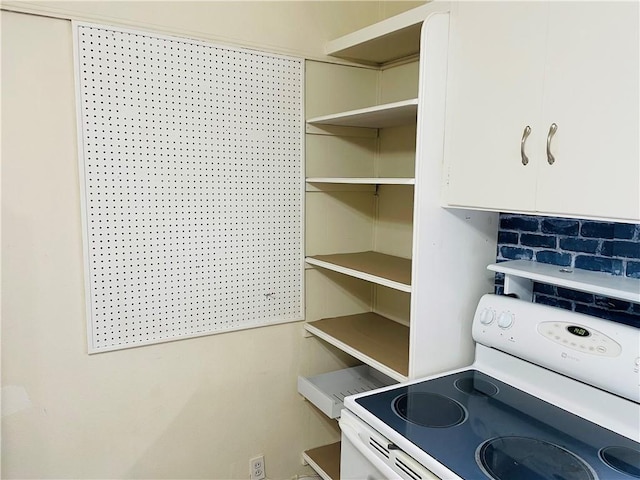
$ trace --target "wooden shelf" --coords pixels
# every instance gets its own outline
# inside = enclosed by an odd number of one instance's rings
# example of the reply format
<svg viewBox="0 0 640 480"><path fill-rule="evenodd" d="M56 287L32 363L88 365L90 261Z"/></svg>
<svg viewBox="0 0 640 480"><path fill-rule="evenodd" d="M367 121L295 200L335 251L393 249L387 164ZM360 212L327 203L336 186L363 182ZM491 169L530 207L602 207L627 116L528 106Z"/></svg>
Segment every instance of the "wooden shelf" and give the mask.
<svg viewBox="0 0 640 480"><path fill-rule="evenodd" d="M360 314L323 319L307 323L305 327L307 331L329 343L391 378L400 381L408 380L409 360L409 327L398 323L372 312Z"/></svg>
<svg viewBox="0 0 640 480"><path fill-rule="evenodd" d="M411 124L416 122L417 115L418 99L411 99L402 101L360 109L316 117L307 120L307 124L318 125L345 126L351 127L382 128L392 127Z"/></svg>
<svg viewBox="0 0 640 480"><path fill-rule="evenodd" d="M303 457L316 472L325 480L340 480L340 467L341 443L337 442L332 444L311 449L303 452Z"/></svg>
<svg viewBox="0 0 640 480"><path fill-rule="evenodd" d="M640 303L640 279L612 275L604 272L596 272L570 267L566 267L523 260L515 260L488 265L487 269L507 275L541 283L555 285L575 290L601 295L606 297Z"/></svg>
<svg viewBox="0 0 640 480"><path fill-rule="evenodd" d="M342 184L355 184L359 185L362 184L385 185L415 185L415 178L394 178L388 177L384 178L370 177L366 178L344 177L310 177L306 179L306 183L319 183Z"/></svg>
<svg viewBox="0 0 640 480"><path fill-rule="evenodd" d="M305 259L307 263L381 285L405 292L411 292L411 260L371 251L353 253L309 256Z"/></svg>
<svg viewBox="0 0 640 480"><path fill-rule="evenodd" d="M418 54L420 47L420 34L423 21L435 9L430 5L423 5L336 39L327 43L325 51L328 55L373 65L381 65L396 60Z"/></svg>

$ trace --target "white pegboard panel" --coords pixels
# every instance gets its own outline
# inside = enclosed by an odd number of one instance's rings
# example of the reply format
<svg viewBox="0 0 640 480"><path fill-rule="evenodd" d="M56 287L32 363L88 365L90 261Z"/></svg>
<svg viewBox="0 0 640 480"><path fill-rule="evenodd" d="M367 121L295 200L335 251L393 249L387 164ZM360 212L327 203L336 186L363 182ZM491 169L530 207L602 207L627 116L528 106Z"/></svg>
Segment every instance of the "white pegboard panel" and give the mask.
<svg viewBox="0 0 640 480"><path fill-rule="evenodd" d="M85 243L89 352L91 353L303 319L303 64L301 59L92 24L74 23L79 125L80 164Z"/></svg>

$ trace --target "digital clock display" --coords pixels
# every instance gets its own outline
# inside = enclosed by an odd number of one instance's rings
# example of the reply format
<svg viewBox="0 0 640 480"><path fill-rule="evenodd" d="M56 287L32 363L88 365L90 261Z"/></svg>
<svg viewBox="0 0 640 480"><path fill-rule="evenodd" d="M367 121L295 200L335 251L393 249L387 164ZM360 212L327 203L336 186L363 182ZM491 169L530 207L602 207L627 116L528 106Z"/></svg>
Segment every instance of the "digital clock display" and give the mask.
<svg viewBox="0 0 640 480"><path fill-rule="evenodd" d="M589 331L583 327L572 325L573 326L568 326L567 329L571 334L581 337L588 337L591 335Z"/></svg>

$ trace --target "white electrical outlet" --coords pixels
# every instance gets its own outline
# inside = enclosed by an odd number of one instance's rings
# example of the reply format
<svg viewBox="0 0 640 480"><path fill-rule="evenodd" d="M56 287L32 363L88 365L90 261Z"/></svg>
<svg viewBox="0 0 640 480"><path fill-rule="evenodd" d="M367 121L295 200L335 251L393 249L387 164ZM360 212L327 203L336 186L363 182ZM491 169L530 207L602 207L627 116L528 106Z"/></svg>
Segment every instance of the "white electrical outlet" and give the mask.
<svg viewBox="0 0 640 480"><path fill-rule="evenodd" d="M265 469L264 457L263 455L250 459L250 480L262 480L266 478Z"/></svg>

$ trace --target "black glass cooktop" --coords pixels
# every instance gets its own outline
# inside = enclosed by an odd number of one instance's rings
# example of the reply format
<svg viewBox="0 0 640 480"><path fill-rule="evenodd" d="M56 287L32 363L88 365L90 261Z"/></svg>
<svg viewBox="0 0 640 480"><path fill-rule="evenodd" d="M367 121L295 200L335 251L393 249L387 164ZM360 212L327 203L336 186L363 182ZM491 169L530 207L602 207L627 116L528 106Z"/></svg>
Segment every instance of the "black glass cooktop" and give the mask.
<svg viewBox="0 0 640 480"><path fill-rule="evenodd" d="M640 477L640 444L557 407L475 370L469 370L414 384L397 388L356 399L357 403L459 476L466 479L523 480L628 480Z"/></svg>

